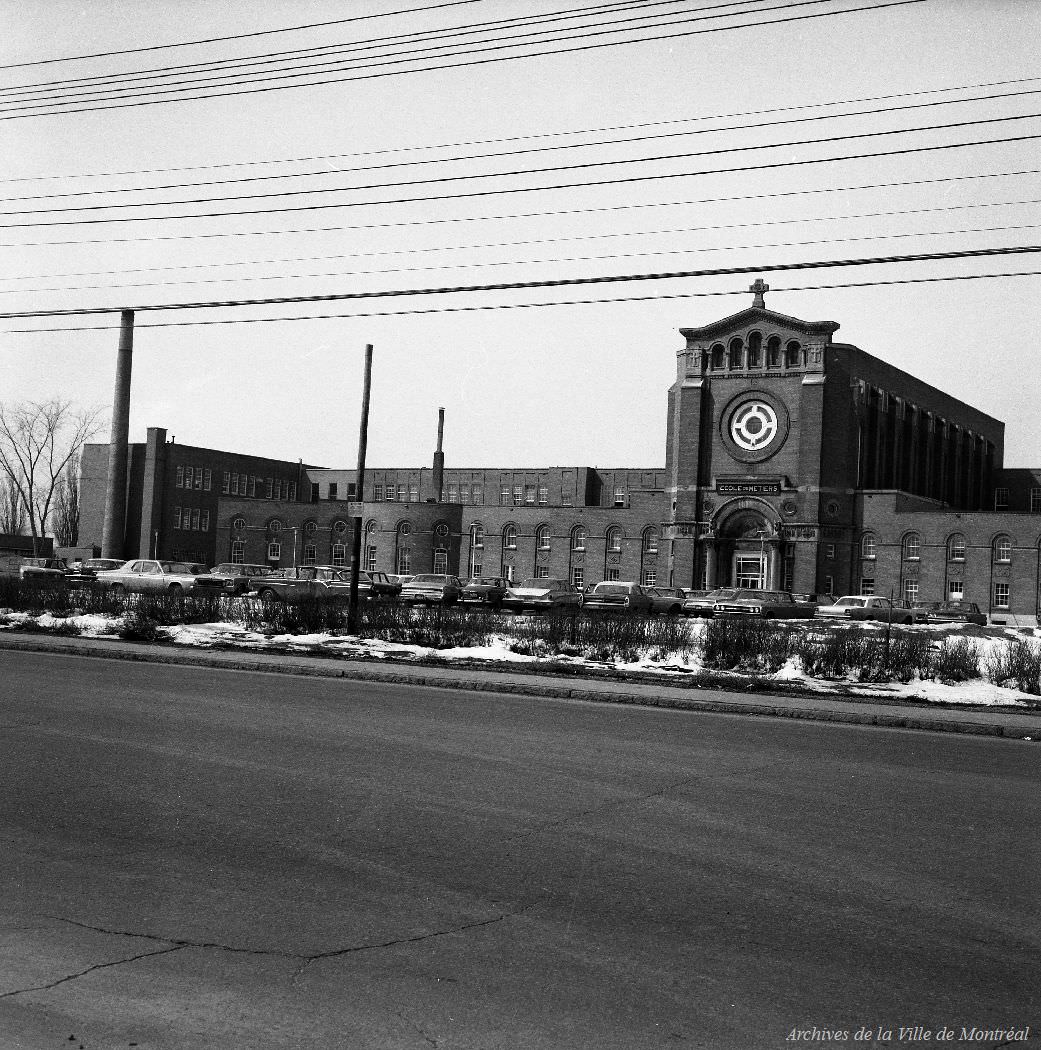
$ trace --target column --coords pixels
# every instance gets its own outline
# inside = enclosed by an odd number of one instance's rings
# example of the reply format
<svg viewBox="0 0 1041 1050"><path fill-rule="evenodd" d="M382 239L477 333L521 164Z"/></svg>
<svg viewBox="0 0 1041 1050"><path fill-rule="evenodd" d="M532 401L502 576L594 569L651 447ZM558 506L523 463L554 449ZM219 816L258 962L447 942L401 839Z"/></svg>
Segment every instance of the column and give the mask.
<svg viewBox="0 0 1041 1050"><path fill-rule="evenodd" d="M110 442L102 548L103 558L124 558L128 465L129 451L128 446L134 314L131 309L121 312L121 325L117 357Z"/></svg>
<svg viewBox="0 0 1041 1050"><path fill-rule="evenodd" d="M714 538L708 538L704 540L705 548L706 588L710 590L717 586L717 546Z"/></svg>

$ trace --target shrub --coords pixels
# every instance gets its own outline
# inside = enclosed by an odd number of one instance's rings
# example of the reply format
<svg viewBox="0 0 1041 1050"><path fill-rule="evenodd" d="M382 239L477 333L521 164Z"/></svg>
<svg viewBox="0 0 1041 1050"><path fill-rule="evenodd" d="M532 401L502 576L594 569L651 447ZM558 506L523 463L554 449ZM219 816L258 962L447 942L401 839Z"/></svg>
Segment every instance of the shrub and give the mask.
<svg viewBox="0 0 1041 1050"><path fill-rule="evenodd" d="M1016 688L1021 691L1035 695L1041 695L1041 649L1022 638L1011 638L1001 646L995 648L982 659L982 670L986 677L996 685Z"/></svg>
<svg viewBox="0 0 1041 1050"><path fill-rule="evenodd" d="M862 629L858 627L832 629L820 632L807 633L795 642L795 653L800 659L805 673L813 677L834 679L847 677L853 669L861 670L873 663L871 646Z"/></svg>
<svg viewBox="0 0 1041 1050"><path fill-rule="evenodd" d="M65 619L55 624L51 631L52 634L65 637L78 636L82 633L81 629L77 623L70 619Z"/></svg>
<svg viewBox="0 0 1041 1050"><path fill-rule="evenodd" d="M437 649L487 645L495 629L500 626L500 619L481 610L452 606L436 606L412 608L400 603L384 602L370 602L362 608L360 635L405 644L411 644Z"/></svg>
<svg viewBox="0 0 1041 1050"><path fill-rule="evenodd" d="M751 617L714 617L707 622L700 644L702 662L706 667L716 669L738 669L762 672L777 672L797 650L797 632L792 626Z"/></svg>
<svg viewBox="0 0 1041 1050"><path fill-rule="evenodd" d="M932 676L945 683L960 682L981 677L980 660L980 649L978 644L966 638L946 639L932 656L928 666Z"/></svg>

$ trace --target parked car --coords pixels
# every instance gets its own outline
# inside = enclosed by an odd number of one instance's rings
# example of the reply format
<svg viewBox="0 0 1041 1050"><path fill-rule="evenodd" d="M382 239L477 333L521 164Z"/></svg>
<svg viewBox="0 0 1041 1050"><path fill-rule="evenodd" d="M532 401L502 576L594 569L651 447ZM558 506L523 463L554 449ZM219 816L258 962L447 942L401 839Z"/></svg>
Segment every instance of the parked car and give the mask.
<svg viewBox="0 0 1041 1050"><path fill-rule="evenodd" d="M959 600L952 600L943 602L921 603L914 608L925 612L928 623L969 623L981 626L986 626L988 621L987 616L976 603Z"/></svg>
<svg viewBox="0 0 1041 1050"><path fill-rule="evenodd" d="M777 618L812 619L817 608L814 604L797 602L790 592L758 589L736 589L727 596L717 600L715 604L715 615L745 615L766 618Z"/></svg>
<svg viewBox="0 0 1041 1050"><path fill-rule="evenodd" d="M114 594L131 593L153 594L158 593L184 594L194 592L198 578L186 562L131 559L116 569L100 571L96 574L97 584Z"/></svg>
<svg viewBox="0 0 1041 1050"><path fill-rule="evenodd" d="M835 596L829 593L819 592L793 592L792 596L796 602L801 604L824 605L832 605L837 600Z"/></svg>
<svg viewBox="0 0 1041 1050"><path fill-rule="evenodd" d="M592 592L586 595L583 605L585 610L633 613L648 613L651 608L651 599L643 587L633 582L605 581L595 585Z"/></svg>
<svg viewBox="0 0 1041 1050"><path fill-rule="evenodd" d="M486 604L496 609L500 606L508 587L508 583L504 578L496 577L478 577L470 579L465 585L459 600L465 603L471 603Z"/></svg>
<svg viewBox="0 0 1041 1050"><path fill-rule="evenodd" d="M101 558L87 559L67 570L65 574L67 582L72 586L87 586L96 583L97 572L118 569L123 563L121 559Z"/></svg>
<svg viewBox="0 0 1041 1050"><path fill-rule="evenodd" d="M688 595L683 589L667 587L653 587L645 589L650 599L650 612L654 614L679 615L682 611L682 606Z"/></svg>
<svg viewBox="0 0 1041 1050"><path fill-rule="evenodd" d="M576 586L557 578L527 578L517 585L511 585L507 590L502 603L503 608L516 612L522 612L526 610L541 611L556 609L578 611L583 603L583 594Z"/></svg>
<svg viewBox="0 0 1041 1050"><path fill-rule="evenodd" d="M843 618L860 621L873 621L907 625L927 622L928 615L924 610L916 609L904 600L893 600L880 596L843 596L832 605L817 606L816 615L825 618Z"/></svg>
<svg viewBox="0 0 1041 1050"><path fill-rule="evenodd" d="M297 601L307 598L348 601L350 589L350 578L337 566L299 566L277 569L254 581L257 596L263 601ZM359 581L359 597L367 598L369 589Z"/></svg>
<svg viewBox="0 0 1041 1050"><path fill-rule="evenodd" d="M56 558L32 557L23 559L19 569L19 574L22 580L33 583L52 587L57 586L66 586L68 567L64 559Z"/></svg>
<svg viewBox="0 0 1041 1050"><path fill-rule="evenodd" d="M391 574L387 574L387 578L393 583L402 586L407 582L409 582L414 579L414 575Z"/></svg>
<svg viewBox="0 0 1041 1050"><path fill-rule="evenodd" d="M727 597L735 593L736 589L730 588L719 588L712 590L698 592L697 596L689 596L683 603L682 612L687 615L698 617L713 617L716 601Z"/></svg>
<svg viewBox="0 0 1041 1050"><path fill-rule="evenodd" d="M458 600L463 590L463 585L457 576L443 574L418 574L402 586L400 601L421 604L453 604Z"/></svg>
<svg viewBox="0 0 1041 1050"><path fill-rule="evenodd" d="M385 573L377 571L361 570L359 574L359 594L363 594L368 597L382 599L397 598L400 594L402 585L394 578ZM340 574L349 584L353 574L348 566L340 570Z"/></svg>
<svg viewBox="0 0 1041 1050"><path fill-rule="evenodd" d="M272 572L270 566L260 564L232 563L225 562L213 567L208 574L202 575L197 579L196 588L200 593L218 593L230 596L240 596L251 590L256 589L256 581Z"/></svg>

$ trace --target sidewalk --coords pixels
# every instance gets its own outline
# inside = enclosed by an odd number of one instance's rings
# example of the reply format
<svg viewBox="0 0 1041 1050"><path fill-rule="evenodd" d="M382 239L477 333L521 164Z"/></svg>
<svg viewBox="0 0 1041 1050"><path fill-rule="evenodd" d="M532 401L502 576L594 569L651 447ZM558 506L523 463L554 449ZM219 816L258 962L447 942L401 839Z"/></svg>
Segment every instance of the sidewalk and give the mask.
<svg viewBox="0 0 1041 1050"><path fill-rule="evenodd" d="M560 698L586 702L602 702L765 717L777 717L1036 740L1041 739L1041 710L950 707L935 704L875 701L837 695L743 693L650 681L640 682L538 674L454 665L437 666L323 658L301 655L190 649L104 639L64 638L3 632L0 636L0 650L48 653L244 671L299 675Z"/></svg>

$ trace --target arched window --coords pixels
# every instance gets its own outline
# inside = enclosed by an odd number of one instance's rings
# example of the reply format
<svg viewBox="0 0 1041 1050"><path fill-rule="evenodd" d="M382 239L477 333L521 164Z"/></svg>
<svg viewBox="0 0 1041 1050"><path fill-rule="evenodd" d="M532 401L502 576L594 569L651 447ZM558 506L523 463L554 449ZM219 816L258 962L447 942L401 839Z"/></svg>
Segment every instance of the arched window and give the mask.
<svg viewBox="0 0 1041 1050"><path fill-rule="evenodd" d="M238 532L245 530L246 526L246 522L244 518L239 516L232 521L232 528Z"/></svg>
<svg viewBox="0 0 1041 1050"><path fill-rule="evenodd" d="M378 530L378 525L375 520L371 520L365 525L365 530L371 542L374 542L375 534Z"/></svg>
<svg viewBox="0 0 1041 1050"><path fill-rule="evenodd" d="M796 341L791 341L786 345L785 358L785 366L790 368L799 366L801 362L801 345Z"/></svg>
<svg viewBox="0 0 1041 1050"><path fill-rule="evenodd" d="M1009 563L1012 559L1012 541L1010 536L1003 535L996 538L994 542L994 561L1001 563Z"/></svg>
<svg viewBox="0 0 1041 1050"><path fill-rule="evenodd" d="M644 553L650 554L658 552L658 531L655 527L651 526L643 530L642 539L642 546Z"/></svg>
<svg viewBox="0 0 1041 1050"><path fill-rule="evenodd" d="M309 520L304 523L303 529L305 536L313 536L317 530L317 522L313 520Z"/></svg>
<svg viewBox="0 0 1041 1050"><path fill-rule="evenodd" d="M711 349L711 368L714 370L723 370L725 363L725 351L722 344L716 344Z"/></svg>
<svg viewBox="0 0 1041 1050"><path fill-rule="evenodd" d="M571 537L571 549L575 551L584 550L586 546L587 532L584 526L577 526L572 530Z"/></svg>
<svg viewBox="0 0 1041 1050"><path fill-rule="evenodd" d="M612 552L620 552L622 548L622 529L617 526L612 526L607 531L606 537L607 543L607 549Z"/></svg>
<svg viewBox="0 0 1041 1050"><path fill-rule="evenodd" d="M949 561L961 562L965 560L966 550L966 540L964 534L956 533L949 538L947 546Z"/></svg>
<svg viewBox="0 0 1041 1050"><path fill-rule="evenodd" d="M540 550L550 550L550 530L548 525L544 524L538 526L535 532L536 548Z"/></svg>
<svg viewBox="0 0 1041 1050"><path fill-rule="evenodd" d="M757 368L761 366L762 362L762 335L758 332L753 332L749 334L748 343L748 357L747 364L749 368Z"/></svg>
<svg viewBox="0 0 1041 1050"><path fill-rule="evenodd" d="M780 338L776 336L771 336L767 343L767 368L781 368L781 343Z"/></svg>
<svg viewBox="0 0 1041 1050"><path fill-rule="evenodd" d="M334 534L338 536L343 536L347 531L347 524L343 519L334 521L332 528Z"/></svg>
<svg viewBox="0 0 1041 1050"><path fill-rule="evenodd" d="M868 532L862 536L861 545L861 557L864 559L875 559L877 556L877 539L874 533Z"/></svg>
<svg viewBox="0 0 1041 1050"><path fill-rule="evenodd" d="M434 533L439 539L444 540L449 534L449 526L445 522L440 522L435 525Z"/></svg>
<svg viewBox="0 0 1041 1050"><path fill-rule="evenodd" d="M740 369L742 366L742 352L743 346L741 338L733 338L729 345L729 352L728 367L731 369Z"/></svg>
<svg viewBox="0 0 1041 1050"><path fill-rule="evenodd" d="M503 528L502 537L502 543L503 549L516 549L517 545L517 528L512 525L508 525Z"/></svg>
<svg viewBox="0 0 1041 1050"><path fill-rule="evenodd" d="M268 525L268 530L273 534L277 534L281 532L283 528L283 524L280 519L275 518L270 521Z"/></svg>
<svg viewBox="0 0 1041 1050"><path fill-rule="evenodd" d="M406 537L412 534L412 524L408 521L401 521L398 526L398 532L401 537Z"/></svg>
<svg viewBox="0 0 1041 1050"><path fill-rule="evenodd" d="M921 538L919 533L915 532L911 532L904 537L903 544L903 560L920 560L921 548Z"/></svg>
<svg viewBox="0 0 1041 1050"><path fill-rule="evenodd" d="M472 547L481 549L484 545L484 537L485 533L484 526L480 523L474 522L470 528L470 542Z"/></svg>

